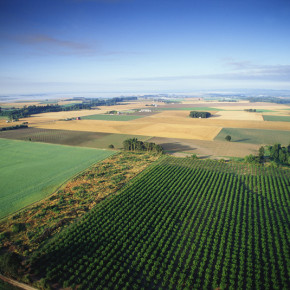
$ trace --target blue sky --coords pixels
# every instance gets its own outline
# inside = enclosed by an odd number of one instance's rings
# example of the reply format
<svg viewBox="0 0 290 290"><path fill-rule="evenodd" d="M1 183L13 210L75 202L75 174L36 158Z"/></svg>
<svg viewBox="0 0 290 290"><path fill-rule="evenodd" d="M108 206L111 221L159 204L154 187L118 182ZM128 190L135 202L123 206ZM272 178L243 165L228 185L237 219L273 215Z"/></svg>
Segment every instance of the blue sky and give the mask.
<svg viewBox="0 0 290 290"><path fill-rule="evenodd" d="M49 93L115 92L126 93L167 92L188 92L196 90L228 89L290 89L290 0L284 0L161 0L0 0L0 95L8 94Z"/></svg>

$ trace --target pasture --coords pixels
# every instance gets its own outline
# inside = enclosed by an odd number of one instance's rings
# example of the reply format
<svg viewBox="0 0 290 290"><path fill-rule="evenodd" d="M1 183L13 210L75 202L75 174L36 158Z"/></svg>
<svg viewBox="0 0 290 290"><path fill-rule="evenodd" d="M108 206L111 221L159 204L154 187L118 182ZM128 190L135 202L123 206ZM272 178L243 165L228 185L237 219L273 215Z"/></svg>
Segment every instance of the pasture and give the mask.
<svg viewBox="0 0 290 290"><path fill-rule="evenodd" d="M229 135L232 137L231 142L240 143L262 144L267 145L271 145L275 143L279 143L285 146L289 144L290 140L290 131L267 130L252 129L230 128L223 128L220 133L216 136L215 140L224 141L226 136Z"/></svg>
<svg viewBox="0 0 290 290"><path fill-rule="evenodd" d="M0 178L1 189L0 200L0 219L10 214L46 197L51 194L63 183L77 173L85 169L95 163L106 158L114 153L113 151L101 150L86 148L72 147L48 144L2 139L1 137L0 142L0 148L1 152L0 159L0 167L1 171Z"/></svg>
<svg viewBox="0 0 290 290"><path fill-rule="evenodd" d="M107 114L98 114L94 115L89 115L81 117L82 119L87 120L97 120L114 121L129 121L137 119L144 117L145 116L127 115L121 115L113 114L115 115Z"/></svg>

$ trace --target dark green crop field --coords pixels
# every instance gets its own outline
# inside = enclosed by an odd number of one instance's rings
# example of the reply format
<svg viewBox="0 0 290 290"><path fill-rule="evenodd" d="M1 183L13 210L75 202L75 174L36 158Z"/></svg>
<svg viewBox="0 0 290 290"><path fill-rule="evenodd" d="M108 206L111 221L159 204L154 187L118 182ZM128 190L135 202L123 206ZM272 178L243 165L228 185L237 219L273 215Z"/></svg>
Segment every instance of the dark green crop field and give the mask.
<svg viewBox="0 0 290 290"><path fill-rule="evenodd" d="M113 154L113 151L101 150L92 149L30 142L10 140L0 138L0 182L1 186L0 195L0 219L32 203L42 199L55 191L58 186L77 173L85 169L94 163L104 159Z"/></svg>
<svg viewBox="0 0 290 290"><path fill-rule="evenodd" d="M213 289L219 287L223 289L287 289L289 280L289 202L289 171L275 168L267 168L236 163L222 163L211 160L206 161L167 157L152 166L141 174L118 195L98 205L78 222L64 231L55 239L46 245L32 257L32 268L34 273L41 276L55 287L79 287L76 289Z"/></svg>
<svg viewBox="0 0 290 290"><path fill-rule="evenodd" d="M275 143L279 143L286 146L290 143L290 131L274 130L253 129L233 128L223 128L220 132L215 138L214 140L225 141L225 138L228 134L232 137L231 142L238 142L256 144L261 144L270 145Z"/></svg>

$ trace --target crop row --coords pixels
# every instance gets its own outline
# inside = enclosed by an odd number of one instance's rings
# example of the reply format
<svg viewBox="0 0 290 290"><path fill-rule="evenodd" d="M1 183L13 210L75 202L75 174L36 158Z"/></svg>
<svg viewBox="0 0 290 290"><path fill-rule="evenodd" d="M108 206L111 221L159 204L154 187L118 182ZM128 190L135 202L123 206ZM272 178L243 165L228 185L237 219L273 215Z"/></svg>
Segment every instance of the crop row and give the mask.
<svg viewBox="0 0 290 290"><path fill-rule="evenodd" d="M46 281L59 283L62 287L77 286L83 289L157 289L189 289L226 287L237 288L263 288L267 289L287 287L289 256L289 179L284 171L280 170L274 172L259 167L255 168L256 175L244 173L252 171L252 167L239 169L227 164L168 158L164 158L136 180L119 195L109 201L98 206L56 239L42 248L32 259L32 268L37 269L37 274L44 273Z"/></svg>

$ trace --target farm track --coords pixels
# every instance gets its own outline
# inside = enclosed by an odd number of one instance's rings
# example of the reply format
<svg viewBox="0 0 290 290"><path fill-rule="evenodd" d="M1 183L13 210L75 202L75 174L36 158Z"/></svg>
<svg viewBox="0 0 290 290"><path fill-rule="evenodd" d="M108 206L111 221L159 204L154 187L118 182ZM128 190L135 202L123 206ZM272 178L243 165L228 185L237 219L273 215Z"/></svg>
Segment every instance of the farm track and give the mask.
<svg viewBox="0 0 290 290"><path fill-rule="evenodd" d="M30 290L37 290L37 288L32 287L26 284L22 283L19 282L10 278L4 276L0 274L0 279L10 284L19 288L19 289Z"/></svg>

